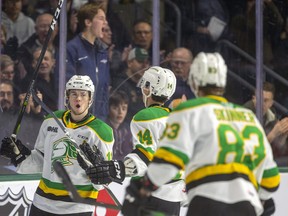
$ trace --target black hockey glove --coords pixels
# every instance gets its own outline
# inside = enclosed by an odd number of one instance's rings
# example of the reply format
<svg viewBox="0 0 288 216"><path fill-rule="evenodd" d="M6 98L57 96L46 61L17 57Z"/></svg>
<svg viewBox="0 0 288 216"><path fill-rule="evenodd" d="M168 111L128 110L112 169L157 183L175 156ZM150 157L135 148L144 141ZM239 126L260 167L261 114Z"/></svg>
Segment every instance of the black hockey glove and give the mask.
<svg viewBox="0 0 288 216"><path fill-rule="evenodd" d="M7 158L11 159L11 163L16 167L19 164L24 160L27 159L25 158L31 154L31 151L25 146L24 146L20 140L16 140L18 141L14 142L13 138L6 137L2 140L2 144L0 150L0 155L2 155Z"/></svg>
<svg viewBox="0 0 288 216"><path fill-rule="evenodd" d="M91 167L91 166L86 169L86 173L94 184L108 184L112 182L122 183L124 181L125 175L125 167L123 162L121 161L116 160L113 160L109 161L104 161Z"/></svg>
<svg viewBox="0 0 288 216"><path fill-rule="evenodd" d="M94 152L88 143L84 142L79 146L82 151L85 155L88 160L94 165L99 163L105 160L104 159L102 152L95 146ZM82 169L86 170L89 166L89 163L88 165L80 154L77 155L77 160Z"/></svg>
<svg viewBox="0 0 288 216"><path fill-rule="evenodd" d="M260 215L263 216L270 216L274 214L275 212L275 204L273 198L271 198L267 200L264 203L264 210L262 214Z"/></svg>
<svg viewBox="0 0 288 216"><path fill-rule="evenodd" d="M121 211L123 215L132 215L131 213L132 211L134 215L137 215L139 210L142 209L141 211L146 208L149 204L148 203L151 192L155 190L159 187L157 187L146 177L147 176L136 179L131 179L129 186L126 189L125 199L124 200Z"/></svg>
<svg viewBox="0 0 288 216"><path fill-rule="evenodd" d="M129 196L127 197L141 198L146 197L150 195L152 191L154 191L158 189L158 187L153 184L147 176L146 174L145 176L138 179L133 179L130 181L130 185L126 188L126 195L128 194ZM143 193L145 191L146 193L141 194L140 192L141 188Z"/></svg>

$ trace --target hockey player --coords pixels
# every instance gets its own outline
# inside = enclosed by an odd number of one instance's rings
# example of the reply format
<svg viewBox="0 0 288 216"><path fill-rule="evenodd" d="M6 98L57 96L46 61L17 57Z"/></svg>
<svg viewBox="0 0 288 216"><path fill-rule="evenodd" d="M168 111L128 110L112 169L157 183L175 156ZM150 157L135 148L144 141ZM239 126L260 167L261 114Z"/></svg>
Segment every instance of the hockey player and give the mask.
<svg viewBox="0 0 288 216"><path fill-rule="evenodd" d="M168 69L154 66L146 70L138 85L142 89L143 101L146 108L139 111L133 118L130 125L133 139L134 150L126 156L124 160L126 177L127 176L133 177L131 181L140 177L143 177L149 163L152 159L155 151L157 148L161 135L165 128L167 118L170 112L169 108L164 107L164 103L174 94L176 85L176 79L174 73ZM151 210L163 212L166 215L179 215L180 209L180 203L185 197L185 185L180 173L175 173L174 177L171 181L164 185L157 191L152 193L152 198L141 203L141 207L148 208ZM129 197L126 197L122 208L122 214L127 215L136 216L140 206L136 203L130 202Z"/></svg>
<svg viewBox="0 0 288 216"><path fill-rule="evenodd" d="M247 109L228 102L223 96L226 83L227 66L219 53L206 53L200 52L191 65L190 76L190 85L194 85L198 91L199 98L186 101L180 104L169 116L166 127L158 148L142 182L135 184L131 183L127 191L130 199L139 202L145 197L149 196L151 192L173 179L177 172L185 167L185 178L189 203L187 215L192 216L225 216L260 215L263 210L262 203L271 198L271 193L277 190L280 180L277 166L273 159L271 148L264 131L253 112Z"/></svg>
<svg viewBox="0 0 288 216"><path fill-rule="evenodd" d="M70 134L71 138L67 137L54 119L49 115L42 124L35 145L34 150L31 151L18 140L14 142L13 139L5 137L2 141L2 145L0 151L1 155L10 158L12 163L17 167L17 172L22 174L33 173L43 173L34 197L30 212L31 216L40 215L52 215L91 216L95 208L94 206L76 203L71 200L67 191L54 171L52 165L54 161L60 161L68 172L81 197L94 200L97 199L98 192L103 186L92 184L84 171L79 165L77 161L78 154L72 143L71 137L78 145L82 144L89 149L98 149L106 161L106 167L113 169L114 164L111 160L112 149L114 141L112 128L94 116L88 111L93 102L94 86L92 80L87 76L81 76L75 75L66 83L65 98L65 105L68 110L64 111L61 110L54 112L57 117L67 129ZM113 179L112 173L109 179ZM122 167L124 173L124 164Z"/></svg>

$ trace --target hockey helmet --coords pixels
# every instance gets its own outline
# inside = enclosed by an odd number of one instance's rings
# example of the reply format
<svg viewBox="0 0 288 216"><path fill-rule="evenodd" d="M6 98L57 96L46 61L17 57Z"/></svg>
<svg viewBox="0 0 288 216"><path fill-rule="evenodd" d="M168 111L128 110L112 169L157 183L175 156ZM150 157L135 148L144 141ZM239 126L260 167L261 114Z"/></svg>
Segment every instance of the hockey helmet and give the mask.
<svg viewBox="0 0 288 216"><path fill-rule="evenodd" d="M193 89L193 81L197 87L213 86L218 87L225 87L226 85L227 67L224 60L220 54L218 53L208 53L200 52L195 58L192 63L190 68L189 79L189 83L192 89Z"/></svg>
<svg viewBox="0 0 288 216"><path fill-rule="evenodd" d="M91 96L91 99L89 103L89 108L93 102L93 97L95 90L94 84L93 83L89 76L85 75L75 75L70 78L70 79L66 84L65 97L64 104L67 108L68 98L68 91L73 89L78 90L84 90L90 92Z"/></svg>
<svg viewBox="0 0 288 216"><path fill-rule="evenodd" d="M154 67L151 67L147 70L144 73L138 84L138 88L139 86L143 92L143 88L148 88L150 91L150 95L146 96L148 97L152 94L156 96L167 97L168 100L174 93L176 88L176 78L174 74L171 70L157 66L152 66Z"/></svg>

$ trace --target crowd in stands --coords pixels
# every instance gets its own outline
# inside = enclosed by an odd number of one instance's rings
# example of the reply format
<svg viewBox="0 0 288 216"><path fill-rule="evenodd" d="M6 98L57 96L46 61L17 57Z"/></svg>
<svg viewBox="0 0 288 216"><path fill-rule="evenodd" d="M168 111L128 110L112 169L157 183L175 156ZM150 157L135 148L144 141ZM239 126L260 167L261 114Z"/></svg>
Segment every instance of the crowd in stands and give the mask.
<svg viewBox="0 0 288 216"><path fill-rule="evenodd" d="M91 0L67 0L67 36L66 83L74 74L89 75L95 86L94 103L90 111L97 117L106 122L113 128L115 139L114 155L116 159L123 159L125 155L132 150L132 140L129 124L135 113L144 108L141 90L137 85L144 72L151 64L152 57L153 34L151 20L151 13L142 18L130 8L134 5L142 4L135 1ZM188 76L193 59L200 51L209 52L216 51L221 40L228 40L255 58L255 29L256 25L255 8L255 0L174 0L175 5L181 10L181 43L178 47L175 42L176 16L174 9L165 4L161 6L161 38L160 45L161 65L171 69L175 73L177 80L176 92L168 103L176 99L186 100L196 98L195 92L188 86ZM44 42L48 33L54 12L58 4L58 0L43 1L3 0L1 16L1 41L0 104L1 137L10 136L18 114L34 74ZM25 143L34 143L39 123L43 120L48 112L32 98L36 96L42 101L53 111L58 110L58 97L65 94L58 91L59 74L64 72L59 70L57 62L59 54L59 27L59 21L52 34L46 51L39 67L38 75L34 84L35 95L31 95L25 114L21 128L19 135ZM288 53L288 0L263 0L263 58L264 64L286 79L288 67L287 61ZM267 131L267 135L272 131L276 137L282 136L281 142L274 138L270 140L276 157L279 156L279 165L288 166L287 118L273 110L273 99L279 99L282 104L288 108L288 89L273 78L268 78L271 85L275 88L272 92L271 103L267 110L273 114L273 123ZM233 52L226 49L223 55L229 68L255 86L255 66ZM253 94L242 96L248 91L242 91L243 87L228 77L228 88L225 95L234 102L243 105ZM248 107L254 110L252 101ZM277 122L283 122L281 128ZM33 134L29 137L25 131ZM127 6L127 11L120 9ZM8 118L9 125L4 125ZM125 19L129 15L129 20Z"/></svg>

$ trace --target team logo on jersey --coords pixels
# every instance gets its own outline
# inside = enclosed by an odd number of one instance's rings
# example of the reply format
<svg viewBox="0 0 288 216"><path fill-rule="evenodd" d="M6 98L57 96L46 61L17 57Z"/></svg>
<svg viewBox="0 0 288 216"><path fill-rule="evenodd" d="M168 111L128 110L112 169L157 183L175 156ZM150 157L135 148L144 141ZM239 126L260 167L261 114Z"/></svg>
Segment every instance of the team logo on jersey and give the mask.
<svg viewBox="0 0 288 216"><path fill-rule="evenodd" d="M74 163L70 160L73 159L77 159L77 153L76 149L71 142L71 140L66 137L63 138L58 140L53 143L53 146L51 159L52 163L52 165L55 160L60 161L64 166L71 165ZM54 168L50 169L53 170L53 169Z"/></svg>
<svg viewBox="0 0 288 216"><path fill-rule="evenodd" d="M0 195L0 209L1 215L9 215L13 216L22 215L28 215L28 214L32 200L28 199L24 186L22 188L18 194L14 194L10 188L8 188L6 192L2 195Z"/></svg>
<svg viewBox="0 0 288 216"><path fill-rule="evenodd" d="M48 131L56 133L58 132L58 127L54 127L50 126L47 128L47 132Z"/></svg>

